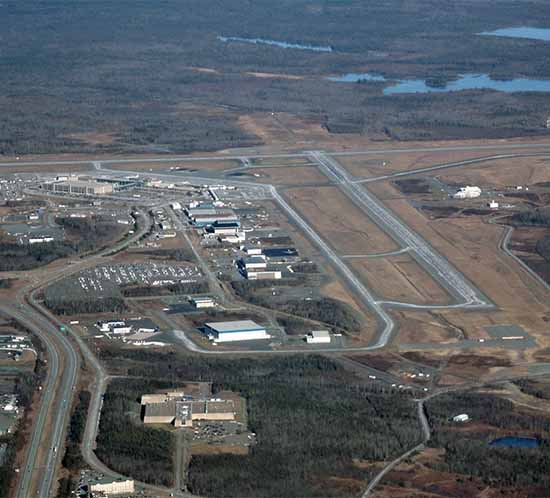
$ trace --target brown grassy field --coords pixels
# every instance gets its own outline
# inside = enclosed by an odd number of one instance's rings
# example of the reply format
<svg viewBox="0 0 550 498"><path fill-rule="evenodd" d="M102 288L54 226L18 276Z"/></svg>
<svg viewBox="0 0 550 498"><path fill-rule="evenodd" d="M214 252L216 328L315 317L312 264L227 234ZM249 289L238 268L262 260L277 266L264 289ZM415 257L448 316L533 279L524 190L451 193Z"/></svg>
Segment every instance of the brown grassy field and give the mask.
<svg viewBox="0 0 550 498"><path fill-rule="evenodd" d="M394 188L386 183L372 186L376 194L387 199L386 204L392 209L411 227L428 240L435 249L443 255L469 279L479 287L498 307L495 311L465 313L459 310L444 312L446 317L455 323L462 323L469 338L487 337L484 326L494 324L518 324L537 338L541 346L550 343L547 334L540 333L547 328L546 320L550 310L548 303L549 293L536 282L512 259L499 250L499 243L503 234L503 227L485 223L481 217L454 218L430 221L405 200L396 196Z"/></svg>
<svg viewBox="0 0 550 498"><path fill-rule="evenodd" d="M311 188L313 187L287 189L284 194L291 203L305 218L319 234L342 255L360 255L386 252L398 249L397 244L373 223L336 187L329 187Z"/></svg>
<svg viewBox="0 0 550 498"><path fill-rule="evenodd" d="M246 178L251 181L257 180L260 183L268 183L276 185L291 185L295 186L313 184L327 184L328 180L316 167L306 166L290 166L288 167L254 168L247 169L242 171L252 174L260 174L262 178Z"/></svg>
<svg viewBox="0 0 550 498"><path fill-rule="evenodd" d="M348 260L352 267L368 284L378 296L384 299L407 302L418 304L449 304L451 299L447 292L431 278L429 274L415 261L407 254L381 258L368 258Z"/></svg>
<svg viewBox="0 0 550 498"><path fill-rule="evenodd" d="M497 149L466 151L452 151L404 152L400 153L398 147L391 152L376 154L336 157L339 163L343 165L353 176L364 177L378 176L394 172L411 170L441 164L495 155L501 152ZM465 169L456 171L472 171L478 169L482 171L498 164L504 167L527 164L539 158L514 158L482 163L478 166L469 166ZM511 153L527 153L548 151L548 148L515 149L507 152Z"/></svg>
<svg viewBox="0 0 550 498"><path fill-rule="evenodd" d="M455 170L449 170L442 173L440 177L443 182L467 184L468 185L476 185L487 188L500 188L520 186L527 186L542 182L546 182L550 181L550 157L526 157L522 158L506 159L493 161L479 165Z"/></svg>

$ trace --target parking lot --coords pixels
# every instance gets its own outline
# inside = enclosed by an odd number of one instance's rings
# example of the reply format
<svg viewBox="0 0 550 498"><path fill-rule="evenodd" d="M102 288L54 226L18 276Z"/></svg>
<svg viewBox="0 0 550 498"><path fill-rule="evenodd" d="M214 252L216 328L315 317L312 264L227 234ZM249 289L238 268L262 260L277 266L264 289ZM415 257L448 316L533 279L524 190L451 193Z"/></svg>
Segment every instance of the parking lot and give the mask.
<svg viewBox="0 0 550 498"><path fill-rule="evenodd" d="M201 276L200 270L195 266L178 266L153 263L138 263L134 264L102 265L82 272L78 275L78 281L82 290L89 291L101 292L106 284L108 286L114 284L118 285L137 284L156 286L178 283L186 283L198 281Z"/></svg>

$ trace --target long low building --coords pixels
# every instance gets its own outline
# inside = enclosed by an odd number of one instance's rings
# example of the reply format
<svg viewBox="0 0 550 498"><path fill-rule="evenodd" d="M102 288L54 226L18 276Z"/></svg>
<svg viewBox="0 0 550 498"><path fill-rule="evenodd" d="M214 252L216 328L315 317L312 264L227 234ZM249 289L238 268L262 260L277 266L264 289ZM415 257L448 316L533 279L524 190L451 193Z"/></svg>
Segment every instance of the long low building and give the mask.
<svg viewBox="0 0 550 498"><path fill-rule="evenodd" d="M101 195L112 194L114 190L113 185L108 183L101 183L93 181L83 180L72 180L45 183L41 185L44 190L56 193L63 193L75 195Z"/></svg>
<svg viewBox="0 0 550 498"><path fill-rule="evenodd" d="M250 320L242 320L240 321L214 322L209 322L205 323L205 329L209 336L216 342L222 342L243 341L269 339L270 337L264 327Z"/></svg>
<svg viewBox="0 0 550 498"><path fill-rule="evenodd" d="M235 420L235 406L233 400L213 399L204 399L194 400L184 395L177 397L172 396L175 393L168 393L165 395L143 395L141 403L144 407L144 415L143 420L144 424L169 424L179 427L192 427L194 421L231 421Z"/></svg>

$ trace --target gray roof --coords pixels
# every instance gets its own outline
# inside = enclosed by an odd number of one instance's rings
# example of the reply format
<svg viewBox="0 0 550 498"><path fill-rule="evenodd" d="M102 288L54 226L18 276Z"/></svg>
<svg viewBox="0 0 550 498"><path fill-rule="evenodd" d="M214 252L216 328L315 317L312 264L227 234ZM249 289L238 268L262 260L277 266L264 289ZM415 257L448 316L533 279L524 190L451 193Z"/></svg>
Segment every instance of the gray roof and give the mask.
<svg viewBox="0 0 550 498"><path fill-rule="evenodd" d="M251 320L243 320L239 321L213 322L207 322L205 325L209 328L219 333L226 333L248 331L261 330L265 330L265 328Z"/></svg>

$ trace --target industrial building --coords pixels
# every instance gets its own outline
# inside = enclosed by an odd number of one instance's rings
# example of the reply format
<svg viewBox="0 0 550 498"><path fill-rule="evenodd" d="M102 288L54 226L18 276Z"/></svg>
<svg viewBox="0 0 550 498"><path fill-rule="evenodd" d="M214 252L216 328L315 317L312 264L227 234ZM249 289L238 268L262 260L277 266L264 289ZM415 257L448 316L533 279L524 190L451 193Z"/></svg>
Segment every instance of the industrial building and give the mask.
<svg viewBox="0 0 550 498"><path fill-rule="evenodd" d="M205 332L211 337L214 342L221 342L242 341L268 339L270 338L265 328L251 320L241 320L243 321L209 322L205 323Z"/></svg>
<svg viewBox="0 0 550 498"><path fill-rule="evenodd" d="M95 479L91 479L88 483L88 489L92 496L96 493L102 493L106 495L117 495L121 494L134 493L135 491L134 481L132 479L120 478L111 478L107 476Z"/></svg>
<svg viewBox="0 0 550 498"><path fill-rule="evenodd" d="M190 301L193 306L198 309L203 308L211 308L215 306L215 302L213 298L211 297L191 297Z"/></svg>
<svg viewBox="0 0 550 498"><path fill-rule="evenodd" d="M246 255L247 253L247 256L255 256L262 255L262 248L259 246L246 246L241 248Z"/></svg>
<svg viewBox="0 0 550 498"><path fill-rule="evenodd" d="M144 408L144 413L143 418L144 424L171 424L177 427L192 427L194 421L231 421L235 420L235 408L233 400L213 399L201 399L195 400L181 392L166 392L168 393L142 395L141 404Z"/></svg>
<svg viewBox="0 0 550 498"><path fill-rule="evenodd" d="M268 270L264 271L260 271L250 270L252 271L245 270L245 277L249 280L277 280L282 278L282 271L270 271Z"/></svg>
<svg viewBox="0 0 550 498"><path fill-rule="evenodd" d="M320 330L316 331L312 331L306 335L306 342L309 344L315 344L330 343L331 339L330 332L326 330Z"/></svg>
<svg viewBox="0 0 550 498"><path fill-rule="evenodd" d="M267 268L267 263L264 257L260 256L253 256L249 257L241 258L240 264L244 270L248 271L249 270L263 270Z"/></svg>
<svg viewBox="0 0 550 498"><path fill-rule="evenodd" d="M42 188L48 192L69 194L74 195L102 195L111 194L114 192L114 188L113 184L107 183L100 183L95 181L89 180L70 179L66 181L49 182L42 184Z"/></svg>

